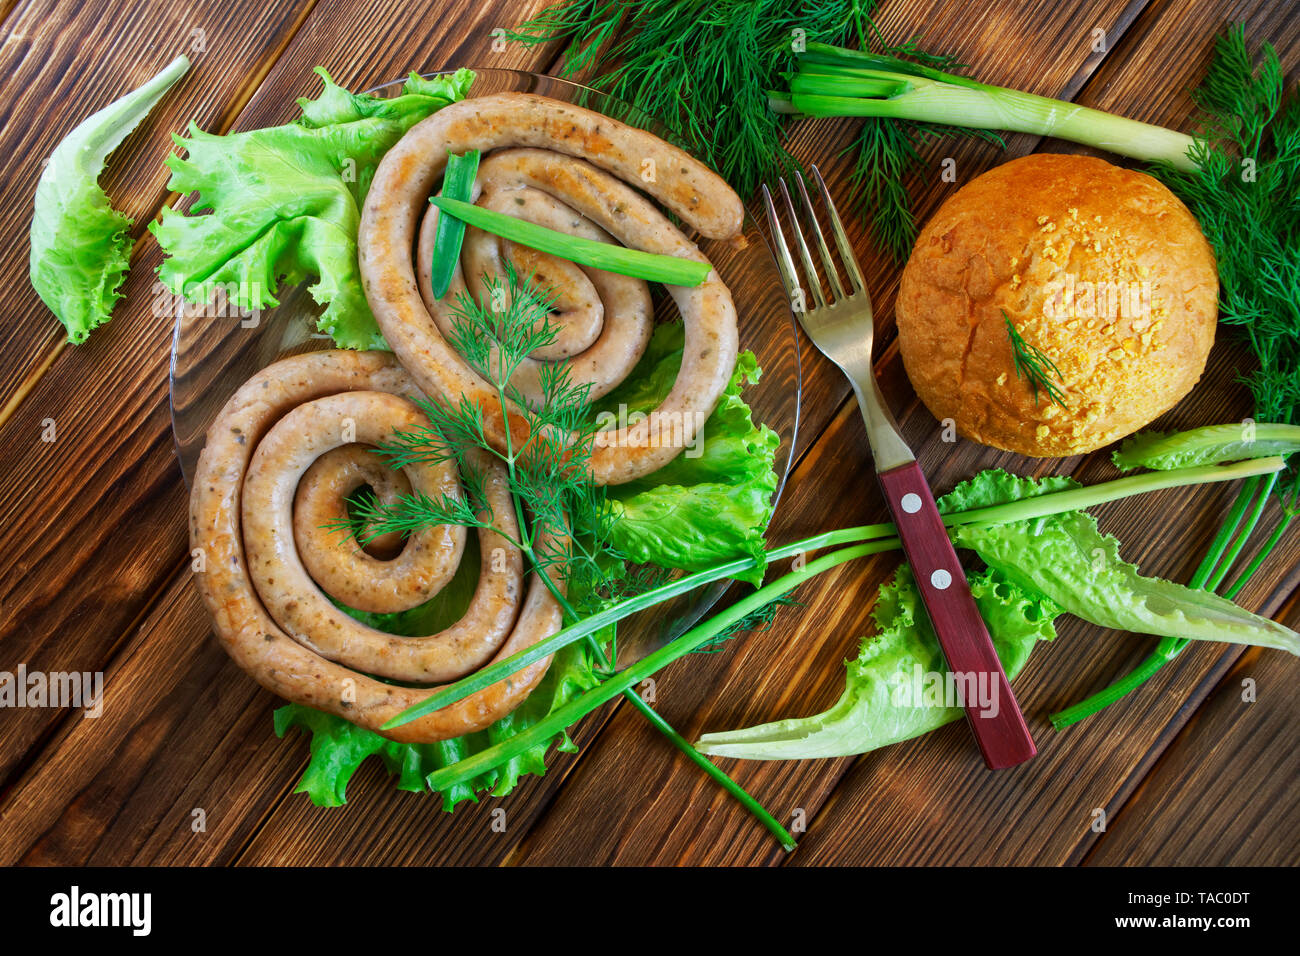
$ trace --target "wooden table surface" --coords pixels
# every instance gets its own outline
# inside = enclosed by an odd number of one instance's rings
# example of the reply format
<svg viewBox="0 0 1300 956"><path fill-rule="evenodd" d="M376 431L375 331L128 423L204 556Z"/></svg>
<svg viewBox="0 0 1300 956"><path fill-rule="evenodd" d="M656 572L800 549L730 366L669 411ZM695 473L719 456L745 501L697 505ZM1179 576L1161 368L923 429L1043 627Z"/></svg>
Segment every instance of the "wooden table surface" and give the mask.
<svg viewBox="0 0 1300 956"><path fill-rule="evenodd" d="M0 713L0 862L43 864L1296 864L1300 857L1296 661L1282 653L1197 643L1131 698L1063 734L1053 733L1046 717L1125 673L1150 651L1152 640L1062 618L1058 641L1039 648L1015 687L1042 752L1026 766L990 775L961 724L860 758L791 763L720 762L780 818L807 822L797 852L784 854L753 820L625 706L608 705L577 727L578 754L553 756L545 778L530 778L512 795L442 813L435 798L396 791L373 762L353 779L346 808L318 809L292 790L307 760L303 738L276 739L270 718L277 701L234 666L216 644L189 574L185 487L173 452L167 382L172 322L149 308L160 251L144 226L172 201L161 160L188 119L218 132L286 122L296 98L319 89L310 68L322 64L342 84L360 89L408 72L464 65L559 71L556 46L493 48L493 29L520 23L545 0L223 0L127 0L114 4L2 0L0 118L3 340L0 355L0 670L104 671L106 704L97 720L68 709L13 709ZM927 46L956 54L984 79L1187 130L1192 109L1186 91L1202 76L1215 33L1228 21L1246 21L1249 36L1272 40L1293 76L1300 54L1300 7L1284 0L1021 0L959 4L938 0L885 0L877 17L891 40L923 32ZM141 237L114 321L74 348L27 283L27 234L40 162L79 120L149 76L184 49L196 66L116 153L102 182ZM687 736L825 708L843 689L843 664L869 626L870 596L898 562L886 554L817 578L771 627L712 655L691 655L658 675L657 708ZM884 518L857 409L835 369L805 350L803 422L793 471L769 538L774 541ZM883 321L877 368L906 435L940 493L983 466L1101 481L1115 475L1105 454L1031 461L967 443L946 444L907 384L892 336L892 303L899 275L856 222L852 231ZM1209 486L1120 502L1097 512L1144 571L1186 582L1235 489ZM1180 428L1245 418L1252 404L1235 377L1244 352L1221 336L1201 385L1158 424ZM936 174L943 156L955 157L961 183L1010 156L1081 147L1014 135L1006 152L964 139L929 150L930 169L909 184L925 217L956 187ZM1238 601L1293 627L1300 625L1300 528L1294 529ZM834 160L853 124L817 121L796 129L795 154L822 162L834 189L843 189L844 165ZM492 827L496 807L506 808L505 830ZM1245 680L1254 680L1256 700L1242 700ZM1105 30L1105 52L1093 50L1096 29Z"/></svg>

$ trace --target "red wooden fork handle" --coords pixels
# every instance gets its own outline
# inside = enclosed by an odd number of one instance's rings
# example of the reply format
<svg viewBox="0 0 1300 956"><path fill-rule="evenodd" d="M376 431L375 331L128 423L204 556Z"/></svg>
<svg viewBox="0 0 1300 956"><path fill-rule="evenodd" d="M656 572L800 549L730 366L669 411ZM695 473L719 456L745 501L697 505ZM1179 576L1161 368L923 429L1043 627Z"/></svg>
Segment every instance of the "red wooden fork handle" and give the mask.
<svg viewBox="0 0 1300 956"><path fill-rule="evenodd" d="M919 464L913 462L879 474L879 479L896 524L922 598L958 689L963 691L965 712L987 766L997 770L1021 763L1036 755L1036 748L977 607Z"/></svg>

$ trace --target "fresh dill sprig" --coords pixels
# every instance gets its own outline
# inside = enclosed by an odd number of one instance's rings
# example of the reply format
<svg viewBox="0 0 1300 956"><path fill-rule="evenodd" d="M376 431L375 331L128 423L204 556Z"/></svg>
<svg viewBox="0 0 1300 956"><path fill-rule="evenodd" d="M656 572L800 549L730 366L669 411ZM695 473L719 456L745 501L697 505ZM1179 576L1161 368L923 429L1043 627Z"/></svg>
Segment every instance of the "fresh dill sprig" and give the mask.
<svg viewBox="0 0 1300 956"><path fill-rule="evenodd" d="M456 525L472 528L490 528L495 517L484 495L481 484L475 486L471 476L462 474L462 482L477 489L465 495L445 495L434 498L414 489L394 505L385 506L373 497L358 502L355 507L353 528L360 526L358 538L364 545L382 535L395 533L405 536L426 527L442 525ZM522 540L513 538L499 531L496 532L519 549L525 547Z"/></svg>
<svg viewBox="0 0 1300 956"><path fill-rule="evenodd" d="M562 71L662 122L680 145L717 171L743 196L751 195L766 176L797 167L785 144L786 118L769 110L767 91L780 85L782 74L793 67L795 51L808 41L843 42L866 39L877 0L810 0L799 4L782 0L562 0L507 34L509 39L531 45L557 39L567 41Z"/></svg>
<svg viewBox="0 0 1300 956"><path fill-rule="evenodd" d="M1237 328L1259 366L1240 377L1253 396L1256 421L1300 423L1300 95L1285 90L1285 74L1273 46L1263 42L1253 57L1246 43L1244 28L1238 23L1219 36L1208 72L1192 96L1201 112L1201 131L1190 153L1198 168L1187 172L1162 163L1150 169L1191 208L1216 256L1220 281L1220 322ZM1289 514L1300 510L1300 471L1294 463L1276 489Z"/></svg>
<svg viewBox="0 0 1300 956"><path fill-rule="evenodd" d="M926 162L920 151L931 141L948 136L977 138L1004 148L1006 143L995 131L874 117L865 119L855 139L841 154L853 153L853 163L849 176L849 185L855 197L858 212L896 262L906 262L918 235L918 224L912 200L905 183L905 178L923 169ZM944 63L950 71L955 64Z"/></svg>
<svg viewBox="0 0 1300 956"><path fill-rule="evenodd" d="M1005 149L1005 140L995 131L880 117L867 117L854 140L844 152L855 154L848 182L855 196L859 213L896 262L905 262L910 255L919 231L913 204L904 179L922 170L926 163L920 151L933 140L950 136L976 138ZM925 67L951 73L962 73L969 68L953 55L928 53L921 48L919 37L913 37L899 44L888 44L872 20L868 20L869 35L860 41L861 49L887 56L904 58Z"/></svg>
<svg viewBox="0 0 1300 956"><path fill-rule="evenodd" d="M722 645L733 638L746 633L766 631L771 627L780 608L786 606L803 606L789 594L783 594L758 607L722 630L695 649L690 653L716 653L723 649Z"/></svg>
<svg viewBox="0 0 1300 956"><path fill-rule="evenodd" d="M428 423L398 430L376 451L393 469L414 463L453 462L462 476L463 494L435 498L414 491L387 505L373 499L355 503L352 523L364 526L363 542L391 532L407 534L422 527L447 524L483 529L493 528L495 519L486 491L486 477L476 460L489 455L505 466L520 534L513 542L547 583L554 569L572 592L584 593L604 585L620 556L609 535L615 518L604 489L590 482L590 448L597 428L590 415L589 384L572 382L567 363L544 363L539 369L540 399L530 404L511 380L532 351L554 343L559 332L550 319L554 296L506 264L505 275L485 276L482 301L464 291L458 296L448 341L495 390L504 416L524 421L526 438L519 445L511 434L502 450L487 439L482 408L465 395L455 402L438 399L418 401ZM579 613L556 588L556 596L571 620Z"/></svg>
<svg viewBox="0 0 1300 956"><path fill-rule="evenodd" d="M1012 350L1017 379L1023 378L1028 381L1033 391L1035 406L1039 404L1040 389L1048 395L1049 402L1067 408L1063 389L1052 380L1053 376L1063 383L1063 376L1056 364L1044 351L1024 339L1004 309L1003 316Z"/></svg>

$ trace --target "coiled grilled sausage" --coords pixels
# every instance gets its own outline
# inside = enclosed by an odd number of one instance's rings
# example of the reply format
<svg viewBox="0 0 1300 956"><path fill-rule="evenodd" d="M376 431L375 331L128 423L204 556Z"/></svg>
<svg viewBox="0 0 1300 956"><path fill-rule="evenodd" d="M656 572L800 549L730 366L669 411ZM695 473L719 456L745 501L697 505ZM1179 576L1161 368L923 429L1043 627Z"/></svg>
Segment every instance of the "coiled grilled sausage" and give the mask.
<svg viewBox="0 0 1300 956"><path fill-rule="evenodd" d="M419 220L450 153L503 151L484 160L494 189L535 190L547 194L628 247L707 262L706 258L649 200L625 183L634 182L691 226L712 239L738 236L743 222L743 205L726 183L689 155L648 133L573 105L530 94L505 93L461 100L417 124L383 157L367 195L359 235L360 269L367 297L382 332L404 366L426 392L468 396L484 407L488 438L504 447L505 425L484 380L449 346L437 326L450 324L451 297L425 304L411 258ZM660 407L634 426L597 434L590 461L593 480L599 484L622 484L664 466L689 443L717 402L734 368L738 347L735 309L728 289L713 272L699 288L667 287L684 319L686 343L682 365L672 391ZM512 429L525 427L515 418Z"/></svg>
<svg viewBox="0 0 1300 956"><path fill-rule="evenodd" d="M397 637L366 627L334 607L308 572L294 534L294 505L303 475L316 468L306 499L320 513L322 486L343 497L365 480L346 455L329 458L335 449L384 442L396 429L421 424L424 416L409 399L420 396L414 382L387 353L328 351L288 358L263 369L236 392L210 428L198 463L191 500L191 545L203 556L204 568L196 577L201 594L214 619L218 638L233 659L265 687L284 698L334 714L398 741L431 742L483 729L518 706L544 675L549 658L454 704L389 732L379 729L387 720L428 696L432 689L384 683L371 674L421 685L458 678L492 660L510 656L560 629L560 608L543 581L534 573L525 593L522 556L507 539L519 536L505 474L485 457L477 461L492 509L492 529L479 531L483 562L478 586L466 617L436 636ZM462 552L465 529L425 528L413 534L387 574L371 579L371 606L398 611L421 603L449 579ZM449 466L415 465L403 470L410 487L432 496L460 494L458 478ZM355 602L373 558L358 559L353 548L336 546L343 592ZM308 546L313 562L328 558L319 539ZM330 507L341 514L341 496Z"/></svg>

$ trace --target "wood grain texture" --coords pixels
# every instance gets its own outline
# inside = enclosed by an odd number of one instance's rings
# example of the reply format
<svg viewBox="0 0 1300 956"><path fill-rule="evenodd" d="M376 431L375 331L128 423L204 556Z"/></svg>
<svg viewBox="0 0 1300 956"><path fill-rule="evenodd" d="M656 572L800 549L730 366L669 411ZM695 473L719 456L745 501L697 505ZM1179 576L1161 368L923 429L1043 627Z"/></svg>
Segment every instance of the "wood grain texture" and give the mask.
<svg viewBox="0 0 1300 956"><path fill-rule="evenodd" d="M698 862L779 861L782 855L769 844L750 853L737 851L735 843L748 844L744 838L728 839L732 832L744 834L752 829L734 813L728 824L718 822L733 808L723 808L709 817L676 822L674 826L656 827L642 836L640 818L654 815L652 807L636 801L639 791L627 786L628 773L639 773L652 758L642 747L654 747L654 741L640 734L629 747L616 747L611 743L618 731L628 732L627 720L621 713L598 745L598 752L582 765L556 803L545 824L530 836L519 858L527 862L575 862L587 853L596 860L624 862ZM1071 862L1082 855L1087 836L1056 829L1063 801L1070 801L1070 814L1097 806L1097 791L1079 792L1062 791L1048 811L1036 804L1034 786L1008 791L997 777L991 781L992 797L981 790L966 797L987 807L983 828L978 819L967 829L944 830L940 838L955 839L963 832L1002 831L1012 826L1028 835L1022 842L1007 842L997 852L981 845L948 845L948 852L964 852L966 862L1004 862L1029 860ZM1151 763L1153 751L1161 747L1161 728L1182 713L1176 701L1183 701L1200 686L1206 672L1230 662L1236 650L1217 654L1203 648L1195 650L1196 666L1183 659L1178 666L1187 667L1176 684L1144 688L1148 700L1166 701L1165 709L1132 710L1122 719L1112 712L1092 721L1118 721L1098 730L1093 740L1116 740L1120 734L1145 742L1109 754L1113 761L1098 770L1096 780L1108 780L1116 791L1099 805L1123 803L1131 774L1137 774ZM702 714L724 709L719 700L719 691L727 698L737 686L735 699L755 707L743 717L703 723L704 730L721 730L793 714L814 713L835 701L842 686L842 670L827 688L814 683L817 705L792 709L789 690L797 676L770 642L761 636L762 650L711 682L698 700L707 700ZM1138 560L1149 573L1170 575L1176 580L1186 580L1198 545L1203 550L1231 495L1221 489L1189 493L1176 504L1179 516L1199 515L1192 527L1164 527L1155 540L1138 542L1125 552ZM863 834L863 842L843 840L851 826L855 835L863 829L862 818L869 815L864 801L852 801L852 808L827 818L827 829L822 832L823 817L816 822L825 842L811 838L792 860L828 862L836 851L842 854L834 862L896 862L906 860L938 860L931 852L938 844L892 839L893 856L872 855L870 834ZM835 779L845 761L827 761L826 778L805 780L795 784L814 799L810 800L789 789L793 780L807 777L806 771L783 769L766 772L725 760L722 765L779 813L797 806L811 819L819 793L836 790L836 800L847 799L840 791L864 793L874 809L875 790L863 783L860 775L835 788ZM1235 381L1235 371L1244 355L1230 343L1222 343L1198 391L1165 417L1165 427L1182 427L1248 415L1249 401ZM1144 654L1134 649L1117 660L1114 643L1101 643L1101 653L1073 663L1070 670L1081 681L1077 684L1064 683L1052 688L1053 701L1042 710L1034 727L1036 739L1050 735L1043 715L1077 700L1134 666ZM982 467L1008 467L1008 460L985 449L974 450L962 443L940 457L927 458L927 451L917 442L936 442L935 424L924 409L909 409L908 428L915 415L927 423L919 433L906 433L937 489ZM815 654L809 668L827 667L827 650L806 648L827 625L828 619L838 623L850 616L842 606L831 611L815 600L796 622L784 624L781 648L797 646L802 654ZM916 803L923 797L910 789L905 780L971 779L966 765L945 766L939 777L912 769L918 744L904 744L896 765L886 753L862 758L868 765L885 766L884 774L893 774L896 766L910 766L907 778L896 784L900 807ZM1293 535L1281 546L1272 572L1284 577L1270 585L1259 580L1242 598L1243 604L1270 612L1297 585L1293 573L1287 575L1287 554L1296 554L1297 538ZM1084 744L1048 759L1042 756L1016 773L1035 783L1074 779L1076 763L1089 755L1096 756L1095 744ZM608 817L618 813L623 824L598 845L565 839L563 820L570 815L580 818L597 802ZM860 515L846 504L843 492L831 495L823 507L823 523L801 521L800 532L857 523ZM853 583L837 583L841 601L865 601L885 575L854 575ZM900 368L889 368L892 357L888 349L880 358L882 387L887 397L911 394ZM827 488L848 489L862 486L862 477L853 477L853 463L837 476L820 467L815 479L819 495ZM1149 104L1153 64L1147 64L1147 72L1135 67L1127 92L1133 105ZM834 428L819 437L813 453L801 465L801 480L804 468L815 467L815 455L826 446L834 447L836 459L852 438ZM1180 74L1174 75L1162 67L1159 75L1180 91L1193 83L1205 64L1179 64ZM1084 83L1082 90L1095 96L1092 103L1126 113L1130 100L1118 98L1105 82L1094 92ZM1142 119L1175 124L1187 114L1186 99L1171 98L1165 104L1166 114L1148 111ZM1144 557L1148 554L1165 555L1182 551L1187 555L1186 567L1161 569ZM678 772L659 784L664 792L690 786L684 761L674 761ZM1098 454L1074 473L1082 479L1112 473ZM785 503L785 517L792 511L805 519L819 512L796 495ZM1022 78L1000 78L985 72L984 63L963 55L967 62L977 62L980 77L1028 88ZM937 812L928 822L970 819L971 805L962 804L949 818ZM1081 466L1077 459L1040 463L1052 472L1068 472ZM1041 649L1016 686L1034 683L1040 658L1048 657ZM943 735L953 742L966 740L960 727L950 727L926 738L927 742ZM1135 527L1149 527L1138 516L1150 513L1151 501L1132 505ZM1088 665L1107 667L1109 675L1088 687ZM882 831L903 825L899 818L885 815L879 827L868 825L868 831ZM1287 43L1288 29L1280 29L1283 61L1295 61L1295 52ZM804 364L814 378L827 364L816 355ZM841 418L860 429L855 408L841 407ZM1187 29L1179 19L1166 35L1169 43L1177 48L1177 29ZM778 695L784 705L759 709L758 702ZM839 658L853 655L852 640L841 640ZM782 520L778 520L773 540L789 540ZM1209 43L1218 26L1197 25ZM860 517L862 521L884 519L880 509ZM1116 48L1113 30L1110 36L1113 52L1128 49L1123 39ZM859 460L866 460L865 441L857 441ZM1270 590L1269 600L1259 601L1257 588ZM923 750L923 760L942 760L929 750ZM695 710L689 723L698 727L701 710ZM1270 26L1255 24L1265 35L1274 36ZM1168 670L1157 679L1164 683L1174 678ZM1044 144L1062 151L1072 144ZM875 310L882 316L890 310L888 304ZM892 303L893 287L888 288L884 298ZM762 682L744 675L763 674ZM1091 638L1097 628L1082 628ZM660 752L659 761L669 762L667 754ZM1023 458L1009 466L1023 468ZM610 808L611 800L619 801L619 809ZM836 369L828 369L832 377L840 376ZM1049 651L1057 655L1060 642ZM937 35L930 29L927 40ZM1060 681L1060 676L1053 672L1052 679ZM1125 12L1132 22L1132 9ZM861 620L865 627L865 608Z"/></svg>
<svg viewBox="0 0 1300 956"><path fill-rule="evenodd" d="M1128 701L1058 736L1047 728L1046 715L1103 686L1145 657L1151 640L1063 622L1057 642L1038 651L1015 685L1044 753L1025 767L989 777L960 724L864 758L777 764L721 762L783 820L800 810L809 827L792 857L627 708L609 706L580 725L581 754L563 756L511 796L443 814L432 799L395 791L376 765L356 776L345 809L318 810L291 790L306 761L302 739L276 740L269 722L275 701L225 659L187 577L183 487L171 453L164 384L171 322L148 314L156 246L144 239L119 318L80 349L0 348L0 395L23 395L1 433L0 667L109 668L103 717L33 711L5 713L0 778L0 863L842 863L1248 861L1252 854L1295 863L1294 841L1251 838L1248 827L1295 828L1289 757L1295 712L1282 693L1262 693L1247 722L1230 704L1239 659L1281 689L1297 664L1283 655L1195 645ZM884 0L880 21L894 40L924 29L925 46L956 52L981 78L1179 126L1189 112L1184 90L1201 74L1211 38L1224 19L1243 18L1296 63L1296 10L1280 4L1023 2L979 8L909 0ZM491 29L517 22L545 4L439 3L319 3L299 22L274 3L237 38L249 59L192 105L165 100L166 116L243 129L286 120L319 62L345 85L368 85L416 69L460 64L554 69L554 48L491 50ZM843 688L843 662L869 627L870 598L898 561L883 555L822 576L796 595L804 606L782 611L775 626L712 656L692 655L657 674L656 706L687 736L825 708ZM840 373L807 352L802 458L770 536L780 542L832 527L884 519L859 421ZM866 230L850 225L878 308L882 385L938 494L982 466L1101 480L1115 476L1103 456L1034 462L940 437L932 417L915 403L890 338L898 268L875 253ZM1184 580L1231 500L1231 488L1209 488L1114 504L1098 512L1145 572ZM1004 158L988 145L965 140L927 146L928 167L909 184L923 219L959 185ZM1198 390L1160 423L1177 428L1246 415L1249 399L1233 379L1243 352L1223 342ZM141 221L155 214L165 189L150 179L168 127L160 120L130 138L120 154L139 166L105 179L111 195L139 195ZM1239 601L1274 613L1300 585L1298 528ZM189 6L133 2L104 28L76 19L65 30L110 37L114 24L187 23ZM852 123L801 123L793 139L796 155L821 159L840 151L852 135ZM1268 806L1252 805L1238 753L1282 768L1263 777ZM31 69L13 25L41 6L23 4L5 19L4 64ZM1083 148L1013 136L1007 154ZM935 170L945 155L958 159L959 183L942 183ZM843 160L822 164L836 196L845 191ZM1163 810L1176 799L1178 811L1204 823L1191 835ZM57 419L60 440L41 448L38 433L45 417ZM1213 748L1197 731L1202 722L1238 745ZM1092 27L1106 28L1110 44L1104 57L1089 48ZM1088 828L1097 807L1113 822L1104 836ZM56 111L65 132L83 111ZM118 51L105 49L101 61L126 69ZM504 833L493 829L495 809L506 810Z"/></svg>
<svg viewBox="0 0 1300 956"><path fill-rule="evenodd" d="M106 674L103 713L97 718L77 717L62 723L42 758L8 794L0 808L0 862L55 865L203 862L229 862L233 849L247 840L273 801L291 787L302 767L302 752L282 745L269 730L274 699L247 679L200 627L207 617L187 572L178 575Z"/></svg>
<svg viewBox="0 0 1300 956"><path fill-rule="evenodd" d="M316 0L275 0L260 2L165 4L155 6L60 3L53 0L29 0L17 6L4 25L0 62L6 93L0 100L0 148L6 156L30 157L31 161L12 164L0 188L0 243L9 252L0 263L0 309L8 320L7 334L0 350L0 408L14 393L29 390L51 353L62 349L67 335L26 281L28 241L33 196L44 158L82 119L149 79L177 54L188 54L193 66L115 152L100 181L116 208L135 220L131 233L138 240L168 194L165 183L170 174L161 161L172 149L170 136L192 118L208 129L225 129L231 117L247 100ZM131 323L144 302L127 300L114 310L117 323Z"/></svg>
<svg viewBox="0 0 1300 956"><path fill-rule="evenodd" d="M496 844L503 857L520 831L543 804L529 798L531 782L508 801L487 800L448 816L430 799L396 790L376 763L366 767L349 789L346 808L316 810L304 795L291 793L305 766L306 748L297 730L281 740L273 735L271 713L281 702L247 678L207 633L208 617L186 570L176 575L153 612L116 659L107 676L103 715L64 722L47 749L45 757L0 803L0 864L81 865L172 865L250 863L401 864L455 863L457 848ZM296 829L264 826L273 811L298 823ZM492 810L503 807L507 812L505 832L494 831ZM563 778L565 767L562 759L552 766L547 783ZM589 735L600 728L599 715L583 729Z"/></svg>
<svg viewBox="0 0 1300 956"><path fill-rule="evenodd" d="M141 258L126 281L124 309L141 317L133 323L117 321L98 331L86 346L64 351L0 431L0 458L9 464L0 480L7 520L0 534L5 564L0 603L0 670L13 671L20 661L41 670L99 670L137 631L182 648L201 645L223 658L211 636L207 613L193 600L182 623L161 597L188 583L185 510L187 493L175 463L166 401L171 319L148 313L159 250L149 235L140 242ZM395 19L384 2L363 5L338 3L316 6L232 125L239 130L283 122L294 115L294 100L318 85L310 67L323 64L340 83L372 85L410 72L472 62L512 68L549 63L554 51L545 46L529 51L514 45L494 54L490 32L498 23L493 8L473 4L409 6ZM6 714L6 736L0 747L0 785L8 778L11 793L27 791L32 779L48 782L45 741L61 718L65 728L81 718L48 710L24 710ZM248 735L254 746L278 745L301 772L303 750L274 740L269 725L270 695L262 695L264 717ZM25 809L64 807L70 798L61 784L50 783ZM225 799L256 805L268 782L249 778L246 793L232 792ZM137 835L113 830L105 852L115 859ZM49 416L57 421L57 442L40 443L41 422ZM130 795L113 790L100 799L110 820L115 800ZM239 830L225 849L232 856L249 836ZM41 476L59 474L60 492L52 496ZM408 16L429 24L413 39ZM185 857L187 849L158 849L159 857ZM68 746L96 749L93 733ZM242 676L229 678L253 694L257 687ZM126 718L143 720L144 712L131 709ZM160 616L169 614L169 626L155 627ZM34 538L43 541L40 550L27 548ZM516 11L524 16L540 3Z"/></svg>
<svg viewBox="0 0 1300 956"><path fill-rule="evenodd" d="M80 347L63 349L63 331L26 281L27 235L40 159L86 115L148 78L180 50L189 50L195 66L114 154L102 183L117 206L135 218L138 236L168 195L163 157L171 151L170 135L190 118L220 130L230 121L224 112L245 101L311 4L302 2L210 4L98 10L89 5L30 3L14 11L0 54L0 66L15 95L0 98L0 140L7 155L31 157L5 178L6 201L0 205L0 237L11 252L0 261L0 308L11 323L0 353L0 387L8 412L0 426L0 518L0 669L99 670L184 552L184 490L177 480L165 401L171 320L157 314L153 271L159 260L152 237L140 241L115 319ZM10 714L0 752L0 787L60 713L29 710ZM67 104L47 124L25 121L52 103ZM196 29L203 29L203 50L193 50ZM52 426L54 441L42 440Z"/></svg>
<svg viewBox="0 0 1300 956"><path fill-rule="evenodd" d="M1294 783L1300 775L1300 754L1295 745L1295 729L1300 720L1300 699L1293 691L1298 674L1295 660L1253 647L1244 651L1151 769L1127 804L1120 808L1094 850L1084 860L1089 865L1137 865L1290 866L1300 857L1300 809L1293 797ZM1278 619L1294 629L1300 625L1300 602L1294 599Z"/></svg>

